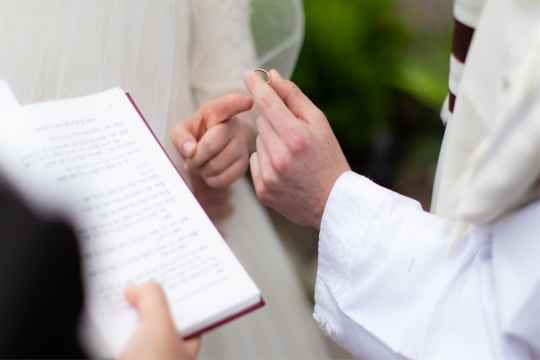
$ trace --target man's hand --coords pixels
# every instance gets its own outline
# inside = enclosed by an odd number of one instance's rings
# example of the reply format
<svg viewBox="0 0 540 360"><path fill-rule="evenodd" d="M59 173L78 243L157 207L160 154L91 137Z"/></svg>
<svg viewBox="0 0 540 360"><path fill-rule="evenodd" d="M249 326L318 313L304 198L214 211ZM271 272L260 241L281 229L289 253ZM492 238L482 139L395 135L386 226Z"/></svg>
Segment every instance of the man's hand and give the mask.
<svg viewBox="0 0 540 360"><path fill-rule="evenodd" d="M126 286L125 293L128 300L133 306L139 310L141 317L141 323L121 355L121 359L196 359L201 340L197 339L186 341L182 340L176 330L170 313L166 298L160 285L154 282L149 282L140 286L130 285Z"/></svg>
<svg viewBox="0 0 540 360"><path fill-rule="evenodd" d="M335 181L350 168L324 114L304 95L296 85L283 79L277 71L271 70L272 81L270 85L252 71L247 71L244 75L244 81L248 90L252 94L262 113L256 123L259 134L256 140L256 152L250 158L252 176L257 195L264 204L273 208L294 222L319 228L326 203Z"/></svg>
<svg viewBox="0 0 540 360"><path fill-rule="evenodd" d="M172 141L179 152L187 158L186 165L189 169L197 172L209 186L216 188L223 188L228 186L243 175L247 168L249 161L248 145L240 122L234 115L250 110L253 105L253 100L249 96L237 94L231 94L212 100L204 105L191 117L175 125L171 134Z"/></svg>

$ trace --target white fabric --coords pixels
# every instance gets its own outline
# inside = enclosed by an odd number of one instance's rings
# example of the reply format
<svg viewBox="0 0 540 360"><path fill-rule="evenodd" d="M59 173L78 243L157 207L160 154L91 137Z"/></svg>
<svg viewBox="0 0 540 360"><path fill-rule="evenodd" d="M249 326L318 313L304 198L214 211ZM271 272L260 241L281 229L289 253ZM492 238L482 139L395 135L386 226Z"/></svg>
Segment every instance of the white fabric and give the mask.
<svg viewBox="0 0 540 360"><path fill-rule="evenodd" d="M454 94L458 93L459 86L463 72L464 64L457 60L453 54L450 57L449 85L448 86L450 91Z"/></svg>
<svg viewBox="0 0 540 360"><path fill-rule="evenodd" d="M455 18L463 24L473 28L476 28L478 21L479 17L480 17L485 0L455 0L454 3L453 10Z"/></svg>
<svg viewBox="0 0 540 360"><path fill-rule="evenodd" d="M315 318L325 332L356 356L363 358L446 358L451 359L540 358L540 204L538 200L487 227L480 227L466 232L454 256L447 261L443 256L452 225L451 221L423 211L418 202L378 186L360 175L349 172L342 175L335 184L324 212L321 230L319 252L319 270L317 276Z"/></svg>
<svg viewBox="0 0 540 360"><path fill-rule="evenodd" d="M9 87L5 81L0 80L0 113L10 111L19 108L20 106L17 100L14 96Z"/></svg>
<svg viewBox="0 0 540 360"><path fill-rule="evenodd" d="M487 0L469 50L458 91L452 121L448 123L438 165L431 211L438 215L466 222L488 222L539 195L537 180L540 175L540 69L540 1L528 0L518 2L507 0Z"/></svg>
<svg viewBox="0 0 540 360"><path fill-rule="evenodd" d="M440 115L441 121L442 119L443 124L447 124L448 120L449 122L451 118L451 114L449 110L449 95L447 95L444 101L443 106L441 109Z"/></svg>
<svg viewBox="0 0 540 360"><path fill-rule="evenodd" d="M262 1L233 0L30 0L0 0L0 78L6 79L21 104L89 94L117 86L130 93L158 138L179 169L183 172L183 162L168 136L174 124L192 114L199 105L210 99L229 92L246 92L242 79L244 70L271 65L289 76L292 72L303 36L303 16L300 0ZM267 306L204 337L201 356L211 358L329 358L322 335L310 315L309 305L302 293L299 282L271 225L269 219L245 180L241 179L233 188L233 204L236 214L222 224L227 240L261 290ZM251 24L251 17L256 15L258 20ZM245 122L255 120L244 117Z"/></svg>

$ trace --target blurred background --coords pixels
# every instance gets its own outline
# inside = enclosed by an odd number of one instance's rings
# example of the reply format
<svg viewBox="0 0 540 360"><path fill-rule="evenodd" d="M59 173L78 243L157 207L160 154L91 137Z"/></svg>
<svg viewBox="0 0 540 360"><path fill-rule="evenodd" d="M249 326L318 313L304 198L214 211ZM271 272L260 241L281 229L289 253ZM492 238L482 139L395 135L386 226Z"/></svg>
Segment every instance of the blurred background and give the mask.
<svg viewBox="0 0 540 360"><path fill-rule="evenodd" d="M429 212L435 170L444 129L439 114L447 92L448 75L452 28L452 1L446 0L304 0L306 22L304 44L292 79L302 90L326 115L353 170L383 186L419 201L425 210ZM318 231L292 223L269 208L270 214L303 280L306 292L312 301L317 267L317 253ZM348 357L346 353L334 348L336 358Z"/></svg>

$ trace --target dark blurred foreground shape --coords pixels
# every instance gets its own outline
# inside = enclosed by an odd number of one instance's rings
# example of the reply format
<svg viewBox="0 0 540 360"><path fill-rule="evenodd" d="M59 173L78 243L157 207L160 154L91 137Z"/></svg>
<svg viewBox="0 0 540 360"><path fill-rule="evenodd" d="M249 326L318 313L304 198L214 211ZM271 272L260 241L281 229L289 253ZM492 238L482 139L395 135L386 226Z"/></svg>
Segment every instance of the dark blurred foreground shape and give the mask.
<svg viewBox="0 0 540 360"><path fill-rule="evenodd" d="M67 225L57 222L47 223L36 219L14 194L0 183L0 358L84 358L85 356L78 344L76 328L83 302L83 297L78 250L74 234Z"/></svg>

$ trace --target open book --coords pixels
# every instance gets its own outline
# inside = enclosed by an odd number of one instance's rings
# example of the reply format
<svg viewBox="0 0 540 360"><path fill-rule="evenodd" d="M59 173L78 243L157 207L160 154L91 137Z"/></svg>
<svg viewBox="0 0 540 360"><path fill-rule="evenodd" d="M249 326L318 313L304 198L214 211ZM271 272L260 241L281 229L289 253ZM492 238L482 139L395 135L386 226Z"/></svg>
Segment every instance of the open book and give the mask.
<svg viewBox="0 0 540 360"><path fill-rule="evenodd" d="M90 320L110 348L112 355L118 356L138 324L138 314L128 303L123 294L124 285L129 282L140 283L153 279L164 287L178 331L185 338L192 337L263 305L261 294L197 202L132 102L119 88L86 97L28 105L17 109L0 81L0 170L32 208L43 216L67 218L74 227L78 238L83 266L83 278L86 294L85 307ZM9 111L1 111L1 104L11 107Z"/></svg>

